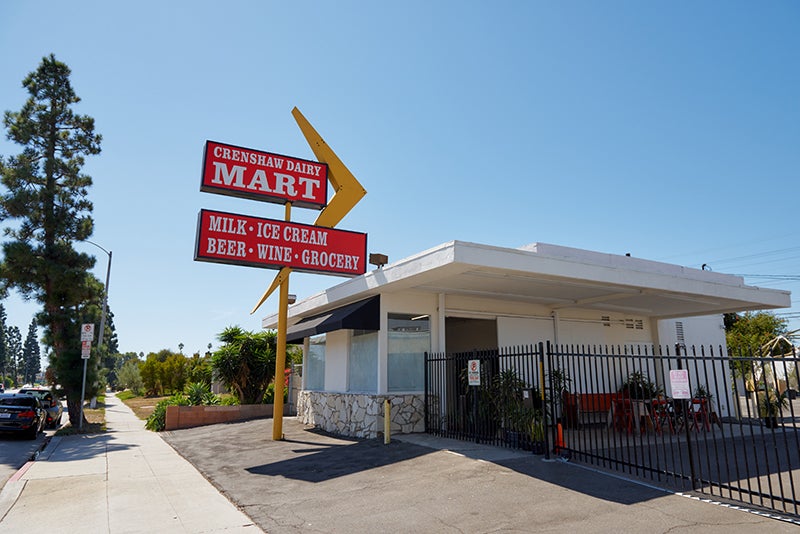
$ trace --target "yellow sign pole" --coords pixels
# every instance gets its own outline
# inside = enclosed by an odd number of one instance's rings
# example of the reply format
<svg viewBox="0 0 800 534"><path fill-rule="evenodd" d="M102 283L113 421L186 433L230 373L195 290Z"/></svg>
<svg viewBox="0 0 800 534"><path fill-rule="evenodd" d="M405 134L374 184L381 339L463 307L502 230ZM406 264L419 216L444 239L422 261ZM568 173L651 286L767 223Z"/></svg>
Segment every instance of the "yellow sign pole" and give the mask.
<svg viewBox="0 0 800 534"><path fill-rule="evenodd" d="M286 345L288 316L289 276L289 270L280 282L277 338L276 343L276 359L274 385L273 439L274 441L283 440L282 426L284 403L284 381L286 362ZM285 220L290 223L291 209L291 203L287 202L285 206Z"/></svg>
<svg viewBox="0 0 800 534"><path fill-rule="evenodd" d="M319 162L328 164L328 178L335 192L334 196L318 217L314 224L318 226L334 228L367 192L363 187L297 108L295 107L291 112ZM276 348L275 395L273 421L273 440L283 440L282 426L284 382L283 378L286 361L286 345L288 314L289 276L292 269L283 267L270 286L261 297L250 313L253 314L276 289L280 286ZM290 223L291 203L286 202L285 220Z"/></svg>

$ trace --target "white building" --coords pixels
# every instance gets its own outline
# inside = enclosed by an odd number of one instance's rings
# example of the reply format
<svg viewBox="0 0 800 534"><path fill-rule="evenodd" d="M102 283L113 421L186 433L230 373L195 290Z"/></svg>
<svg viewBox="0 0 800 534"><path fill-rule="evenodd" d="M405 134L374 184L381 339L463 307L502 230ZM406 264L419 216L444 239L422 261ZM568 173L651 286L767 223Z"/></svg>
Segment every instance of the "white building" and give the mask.
<svg viewBox="0 0 800 534"><path fill-rule="evenodd" d="M288 342L304 343L303 387L298 400L298 414L307 424L315 424L328 431L360 437L375 437L382 428L383 399L391 398L393 432L423 432L424 352L454 352L539 343L670 346L677 344L725 346L722 313L790 307L790 292L745 285L741 277L628 257L537 243L516 249L452 241L346 281L296 303L289 310ZM276 328L277 314L264 318L263 328Z"/></svg>

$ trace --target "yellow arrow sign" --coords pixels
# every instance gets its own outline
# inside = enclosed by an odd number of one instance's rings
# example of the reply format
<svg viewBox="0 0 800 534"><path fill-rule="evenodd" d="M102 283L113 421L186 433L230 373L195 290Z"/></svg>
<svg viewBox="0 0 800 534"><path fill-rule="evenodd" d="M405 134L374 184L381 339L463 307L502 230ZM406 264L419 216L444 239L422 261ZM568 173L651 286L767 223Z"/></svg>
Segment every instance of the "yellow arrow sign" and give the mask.
<svg viewBox="0 0 800 534"><path fill-rule="evenodd" d="M319 162L328 164L328 178L335 192L334 196L318 217L314 225L332 228L336 226L353 207L366 195L366 191L363 187L297 108L295 107L292 113L302 132Z"/></svg>
<svg viewBox="0 0 800 534"><path fill-rule="evenodd" d="M283 267L276 276L274 280L270 286L265 292L251 311L250 313L251 315L257 311L257 310L270 295L280 286L283 281L288 280L289 275L292 270L288 267Z"/></svg>
<svg viewBox="0 0 800 534"><path fill-rule="evenodd" d="M354 206L366 195L366 191L354 176L298 109L294 107L292 113L302 132L319 162L328 164L328 178L335 192L331 200L318 217L314 224L320 226L331 228L335 227ZM254 314L263 303L288 277L291 272L290 268L284 267L279 272L274 281L261 297L250 313Z"/></svg>

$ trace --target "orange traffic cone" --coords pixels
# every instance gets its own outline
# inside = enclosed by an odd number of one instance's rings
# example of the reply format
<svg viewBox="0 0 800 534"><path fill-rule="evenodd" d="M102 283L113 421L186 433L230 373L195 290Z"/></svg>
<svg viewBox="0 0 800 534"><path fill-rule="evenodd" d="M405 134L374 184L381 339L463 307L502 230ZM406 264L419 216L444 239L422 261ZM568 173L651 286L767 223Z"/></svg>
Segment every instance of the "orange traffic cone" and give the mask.
<svg viewBox="0 0 800 534"><path fill-rule="evenodd" d="M562 424L558 422L557 427L557 437L554 449L555 454L560 454L562 451L562 449L566 449L566 446L564 442L563 435L563 431Z"/></svg>

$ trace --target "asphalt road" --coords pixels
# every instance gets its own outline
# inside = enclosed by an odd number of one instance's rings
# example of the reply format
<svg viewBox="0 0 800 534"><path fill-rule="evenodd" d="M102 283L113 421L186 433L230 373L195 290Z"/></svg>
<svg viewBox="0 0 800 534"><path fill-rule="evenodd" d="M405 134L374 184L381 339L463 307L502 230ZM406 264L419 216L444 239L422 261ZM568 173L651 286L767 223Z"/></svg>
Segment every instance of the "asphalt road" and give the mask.
<svg viewBox="0 0 800 534"><path fill-rule="evenodd" d="M472 445L458 441L452 451L436 447L436 443L401 441L399 436L386 446L381 440L354 440L341 438L304 428L295 418L283 419L284 441L272 441L272 419L209 426L161 433L162 437L266 532L296 533L375 532L412 533L514 532L663 533L797 532L798 526L748 513L705 503L557 461L545 462L538 456L493 448L471 449Z"/></svg>
<svg viewBox="0 0 800 534"><path fill-rule="evenodd" d="M47 440L54 435L57 429L46 429L44 433L40 433L35 440L29 440L19 435L0 433L0 489L4 485L9 478L21 467L35 455L37 451L41 450ZM66 411L62 416L62 422L67 420Z"/></svg>

